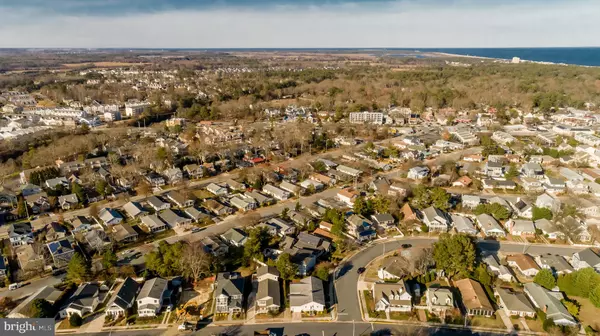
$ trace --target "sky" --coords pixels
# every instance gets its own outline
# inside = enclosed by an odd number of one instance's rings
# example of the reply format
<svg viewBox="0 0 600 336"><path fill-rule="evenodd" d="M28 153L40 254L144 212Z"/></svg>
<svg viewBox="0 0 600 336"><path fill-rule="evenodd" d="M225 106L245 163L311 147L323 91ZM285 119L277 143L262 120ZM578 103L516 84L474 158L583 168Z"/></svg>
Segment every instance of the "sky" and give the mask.
<svg viewBox="0 0 600 336"><path fill-rule="evenodd" d="M599 0L329 0L325 1L309 0L0 0L0 48L279 48L451 48L502 47L564 47L600 45Z"/></svg>

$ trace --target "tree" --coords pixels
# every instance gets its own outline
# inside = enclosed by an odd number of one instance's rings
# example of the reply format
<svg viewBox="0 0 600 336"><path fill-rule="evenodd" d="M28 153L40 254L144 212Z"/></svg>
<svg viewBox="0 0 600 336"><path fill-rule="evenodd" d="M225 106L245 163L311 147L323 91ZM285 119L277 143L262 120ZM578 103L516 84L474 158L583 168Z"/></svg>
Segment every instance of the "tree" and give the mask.
<svg viewBox="0 0 600 336"><path fill-rule="evenodd" d="M492 284L493 277L492 276L489 272L487 268L484 264L480 264L476 269L474 274L477 281L478 280L482 285L487 286L491 286Z"/></svg>
<svg viewBox="0 0 600 336"><path fill-rule="evenodd" d="M89 216L98 218L99 211L97 203L91 203L88 209Z"/></svg>
<svg viewBox="0 0 600 336"><path fill-rule="evenodd" d="M470 274L474 269L476 258L476 247L472 237L465 234L450 235L448 234L442 234L439 240L434 244L433 251L433 257L436 263L436 267L444 271L449 276L453 276L459 274Z"/></svg>
<svg viewBox="0 0 600 336"><path fill-rule="evenodd" d="M75 327L79 327L81 326L83 321L81 316L79 314L75 313L73 313L69 318L69 322L70 326Z"/></svg>
<svg viewBox="0 0 600 336"><path fill-rule="evenodd" d="M202 276L206 276L210 274L211 267L213 260L212 255L206 252L203 247L199 242L189 244L184 248L182 258L183 256L182 262L185 266L184 270L184 274L185 274L193 279L195 284Z"/></svg>
<svg viewBox="0 0 600 336"><path fill-rule="evenodd" d="M492 203L488 204L480 204L473 210L476 215L484 214L483 213L491 215L498 220L508 219L510 216L510 211L500 204L496 203Z"/></svg>
<svg viewBox="0 0 600 336"><path fill-rule="evenodd" d="M542 269L542 270L538 272L534 278L534 282L549 290L553 289L556 285L556 280L551 270L547 269Z"/></svg>
<svg viewBox="0 0 600 336"><path fill-rule="evenodd" d="M515 164L513 163L511 163L509 169L505 174L505 178L507 179L511 179L515 178L519 176L519 172Z"/></svg>
<svg viewBox="0 0 600 336"><path fill-rule="evenodd" d="M280 217L285 220L289 219L289 208L285 207L281 212Z"/></svg>
<svg viewBox="0 0 600 336"><path fill-rule="evenodd" d="M18 216L22 218L27 216L28 214L28 205L26 205L24 198L25 197L19 196L18 199L17 206L17 210Z"/></svg>
<svg viewBox="0 0 600 336"><path fill-rule="evenodd" d="M79 252L75 252L73 256L67 265L67 269L66 280L70 282L78 284L85 281L87 279L89 272L89 266L86 260Z"/></svg>
<svg viewBox="0 0 600 336"><path fill-rule="evenodd" d="M431 196L427 188L423 185L418 185L412 190L413 196L411 200L411 203L414 207L418 209L422 209L426 208L430 205L432 201Z"/></svg>
<svg viewBox="0 0 600 336"><path fill-rule="evenodd" d="M374 198L372 202L373 209L375 212L380 214L389 212L390 203L391 203L389 199L382 196L377 196L379 197Z"/></svg>
<svg viewBox="0 0 600 336"><path fill-rule="evenodd" d="M302 207L299 201L297 201L295 205L295 211L297 212L301 211Z"/></svg>
<svg viewBox="0 0 600 336"><path fill-rule="evenodd" d="M576 302L578 301L563 299L561 301L570 314L576 317L578 316L580 308L580 305Z"/></svg>
<svg viewBox="0 0 600 336"><path fill-rule="evenodd" d="M71 193L72 193L76 194L80 202L83 202L85 199L85 194L84 190L82 186L75 182L71 184Z"/></svg>
<svg viewBox="0 0 600 336"><path fill-rule="evenodd" d="M436 187L430 190L431 195L432 205L435 207L444 211L448 210L450 206L450 203L449 203L451 195L444 189L440 187Z"/></svg>
<svg viewBox="0 0 600 336"><path fill-rule="evenodd" d="M327 281L329 277L329 271L331 267L332 266L328 263L322 263L318 265L317 265L315 269L315 273L314 275L318 278L324 281Z"/></svg>
<svg viewBox="0 0 600 336"><path fill-rule="evenodd" d="M158 274L163 277L174 276L182 273L182 253L184 245L181 241L173 244L170 244L162 240L159 244L158 250L153 251L145 255L146 264L146 268Z"/></svg>
<svg viewBox="0 0 600 336"><path fill-rule="evenodd" d="M104 268L108 270L117 265L118 259L117 255L115 253L112 249L108 249L103 253L102 258L102 264Z"/></svg>
<svg viewBox="0 0 600 336"><path fill-rule="evenodd" d="M247 265L255 259L262 261L263 259L263 255L262 253L268 245L270 238L270 236L265 228L261 227L262 228L255 228L249 231L249 235L247 240L244 246L244 258Z"/></svg>
<svg viewBox="0 0 600 336"><path fill-rule="evenodd" d="M552 212L550 209L546 208L541 208L534 205L532 209L532 220L535 221L540 219L544 219L551 220L553 216Z"/></svg>
<svg viewBox="0 0 600 336"><path fill-rule="evenodd" d="M53 318L56 313L52 304L44 299L36 299L32 301L30 311L30 316L33 318Z"/></svg>
<svg viewBox="0 0 600 336"><path fill-rule="evenodd" d="M291 261L291 257L289 253L282 253L279 257L276 262L276 267L278 270L282 279L286 280L290 280L292 278L297 274L298 270L298 265Z"/></svg>
<svg viewBox="0 0 600 336"><path fill-rule="evenodd" d="M368 215L369 211L369 208L367 203L364 198L365 197L360 196L355 199L353 206L353 211L355 214L364 215Z"/></svg>
<svg viewBox="0 0 600 336"><path fill-rule="evenodd" d="M597 307L600 307L600 286L596 286L589 294L589 298L592 304Z"/></svg>

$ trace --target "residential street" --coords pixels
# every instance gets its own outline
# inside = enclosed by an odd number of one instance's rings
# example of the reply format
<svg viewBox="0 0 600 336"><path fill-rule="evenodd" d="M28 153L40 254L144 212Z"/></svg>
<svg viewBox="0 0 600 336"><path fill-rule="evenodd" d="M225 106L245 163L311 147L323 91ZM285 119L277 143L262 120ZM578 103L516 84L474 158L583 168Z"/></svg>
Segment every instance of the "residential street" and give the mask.
<svg viewBox="0 0 600 336"><path fill-rule="evenodd" d="M30 283L22 287L12 291L7 288L2 288L0 291L0 297L10 297L14 300L20 299L30 295L34 293L41 288L48 286L53 286L61 283L64 278L66 274L62 274L58 276L52 276L44 278L37 279L30 281L26 281Z"/></svg>

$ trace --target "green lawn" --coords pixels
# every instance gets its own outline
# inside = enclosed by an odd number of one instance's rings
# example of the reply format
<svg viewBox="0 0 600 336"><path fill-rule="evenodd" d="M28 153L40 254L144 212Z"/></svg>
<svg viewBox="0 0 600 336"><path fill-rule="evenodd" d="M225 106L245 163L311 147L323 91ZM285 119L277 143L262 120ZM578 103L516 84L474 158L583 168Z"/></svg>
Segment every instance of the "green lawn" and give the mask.
<svg viewBox="0 0 600 336"><path fill-rule="evenodd" d="M479 316L475 316L477 317L473 317L469 318L470 324L470 325L475 326L481 327L494 328L505 329L506 327L501 318L496 318L495 316L489 317L490 318Z"/></svg>

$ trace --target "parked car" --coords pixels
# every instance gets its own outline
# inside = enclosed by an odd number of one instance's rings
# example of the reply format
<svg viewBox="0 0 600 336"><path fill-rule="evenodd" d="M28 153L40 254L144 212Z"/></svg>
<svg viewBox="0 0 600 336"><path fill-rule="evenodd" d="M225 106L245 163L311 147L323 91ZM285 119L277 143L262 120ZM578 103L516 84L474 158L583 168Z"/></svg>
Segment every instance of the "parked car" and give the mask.
<svg viewBox="0 0 600 336"><path fill-rule="evenodd" d="M360 274L364 273L366 269L365 267L361 267L357 269L357 273Z"/></svg>

